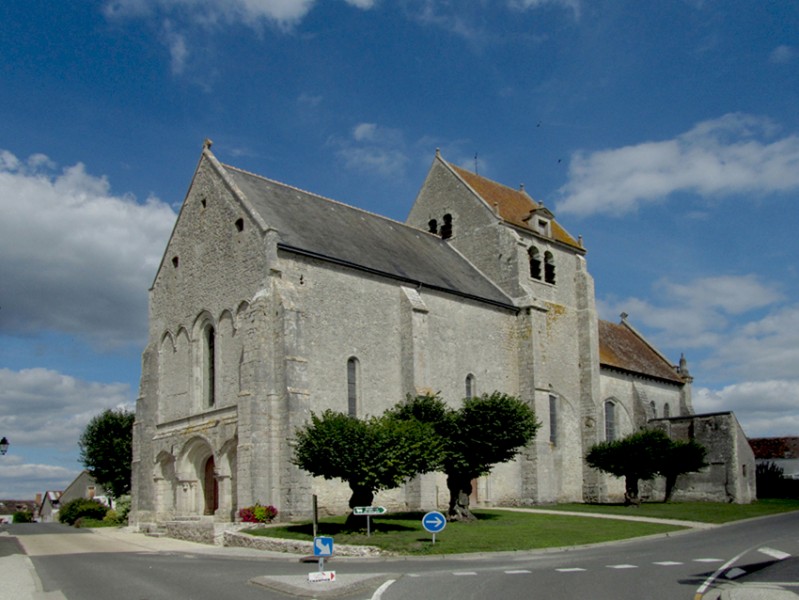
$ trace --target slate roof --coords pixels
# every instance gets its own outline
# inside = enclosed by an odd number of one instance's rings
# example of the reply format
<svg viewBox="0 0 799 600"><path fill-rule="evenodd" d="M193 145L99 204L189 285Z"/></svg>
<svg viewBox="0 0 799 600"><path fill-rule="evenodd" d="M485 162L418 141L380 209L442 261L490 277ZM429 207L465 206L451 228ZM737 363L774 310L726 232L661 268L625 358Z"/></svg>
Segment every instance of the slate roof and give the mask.
<svg viewBox="0 0 799 600"><path fill-rule="evenodd" d="M499 216L505 221L519 227L534 231L527 219L533 210L543 208L543 206L534 201L526 192L508 187L451 164L447 163L471 188L481 196L492 209L496 206L499 212ZM567 231L552 218L550 227L553 239L557 241L578 249L583 249L579 242L566 232Z"/></svg>
<svg viewBox="0 0 799 600"><path fill-rule="evenodd" d="M756 459L766 460L781 459L795 459L799 458L799 437L779 437L777 438L753 438L748 440Z"/></svg>
<svg viewBox="0 0 799 600"><path fill-rule="evenodd" d="M412 284L452 293L512 309L514 303L468 261L439 237L409 226L227 165L222 166L263 220L280 234L279 248L378 274Z"/></svg>
<svg viewBox="0 0 799 600"><path fill-rule="evenodd" d="M617 324L602 320L598 320L599 334L599 351L600 365L617 369L683 385L685 381L669 362L650 345L636 332L624 322Z"/></svg>

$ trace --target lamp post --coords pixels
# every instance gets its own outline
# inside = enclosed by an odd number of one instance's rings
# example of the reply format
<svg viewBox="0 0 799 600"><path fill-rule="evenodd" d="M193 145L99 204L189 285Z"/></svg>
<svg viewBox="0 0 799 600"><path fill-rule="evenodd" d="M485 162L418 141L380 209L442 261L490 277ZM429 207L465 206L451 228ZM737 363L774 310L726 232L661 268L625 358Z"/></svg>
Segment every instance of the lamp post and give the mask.
<svg viewBox="0 0 799 600"><path fill-rule="evenodd" d="M0 455L4 455L7 453L9 446L10 445L8 440L6 437L2 437L2 439L0 439Z"/></svg>

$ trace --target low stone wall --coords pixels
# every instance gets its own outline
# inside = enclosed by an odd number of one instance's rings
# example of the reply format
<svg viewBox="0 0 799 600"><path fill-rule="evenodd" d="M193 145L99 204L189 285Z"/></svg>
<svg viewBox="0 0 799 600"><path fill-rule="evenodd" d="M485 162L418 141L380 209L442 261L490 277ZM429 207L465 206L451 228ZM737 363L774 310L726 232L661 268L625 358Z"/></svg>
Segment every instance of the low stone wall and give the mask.
<svg viewBox="0 0 799 600"><path fill-rule="evenodd" d="M231 531L225 531L223 546L248 548L305 555L313 555L313 542L305 541L254 536L249 534ZM339 556L367 557L380 555L381 551L378 547L336 544L334 555Z"/></svg>
<svg viewBox="0 0 799 600"><path fill-rule="evenodd" d="M215 539L214 523L210 520L189 520L185 521L169 521L164 524L167 536L172 538L199 543L214 545Z"/></svg>

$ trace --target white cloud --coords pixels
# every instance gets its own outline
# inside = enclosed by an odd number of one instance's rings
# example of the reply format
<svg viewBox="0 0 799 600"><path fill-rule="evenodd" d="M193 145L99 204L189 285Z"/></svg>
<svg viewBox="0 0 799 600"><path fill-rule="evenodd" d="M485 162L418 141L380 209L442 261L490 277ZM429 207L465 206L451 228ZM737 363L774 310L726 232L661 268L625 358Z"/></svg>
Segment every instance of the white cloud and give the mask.
<svg viewBox="0 0 799 600"><path fill-rule="evenodd" d="M336 138L330 140L331 145L335 146L337 155L343 160L347 168L363 171L376 173L383 176L400 176L404 173L409 160L402 132L396 129L386 128L373 123L360 123L354 127L349 138L344 139Z"/></svg>
<svg viewBox="0 0 799 600"><path fill-rule="evenodd" d="M709 348L718 346L725 336L730 336L732 331L743 332L746 321L739 318L744 314L765 309L776 310L783 297L777 287L753 275L701 277L690 281L678 282L662 279L654 283L651 296L658 299L658 303L634 297L622 299L612 298L598 301L599 312L606 318L613 318L622 312L629 313L632 323L640 323L643 327L658 330L658 343L666 346L680 348Z"/></svg>
<svg viewBox="0 0 799 600"><path fill-rule="evenodd" d="M778 193L799 189L799 135L793 134L774 140L778 128L770 120L734 112L714 120L702 122L689 131L671 140L647 142L615 149L573 155L569 169L569 181L560 191L561 198L557 203L557 212L584 215L599 213L622 214L634 211L642 204L661 202L673 193L690 192L705 197L722 197L745 193L756 194Z"/></svg>
<svg viewBox="0 0 799 600"><path fill-rule="evenodd" d="M160 17L167 15L178 17L183 21L206 27L243 23L250 26L256 26L264 22L288 28L300 22L314 7L316 0L108 0L103 7L103 11L107 18L118 20L128 18ZM365 10L373 8L376 4L375 0L345 0L346 4Z"/></svg>
<svg viewBox="0 0 799 600"><path fill-rule="evenodd" d="M74 479L81 470L80 468L70 469L59 466L31 463L13 463L3 460L0 465L0 498L8 499L27 500L35 498L35 494L53 490L63 491L66 486Z"/></svg>
<svg viewBox="0 0 799 600"><path fill-rule="evenodd" d="M96 344L107 346L141 343L146 336L147 290L153 279L176 216L170 207L156 198L149 198L143 204L130 197L112 195L107 179L88 174L81 163L55 173L51 161L42 155L35 155L26 162L4 150L0 155L0 264L0 333L27 333L47 330L83 336Z"/></svg>
<svg viewBox="0 0 799 600"><path fill-rule="evenodd" d="M796 54L795 48L787 45L779 45L771 53L769 57L769 62L776 64L785 64L791 62L794 58Z"/></svg>
<svg viewBox="0 0 799 600"><path fill-rule="evenodd" d="M85 381L48 369L35 368L18 371L2 368L0 372L0 429L14 447L52 448L64 452L73 452L77 450L78 439L91 418L109 408L132 408L130 385L121 383L104 383Z"/></svg>
<svg viewBox="0 0 799 600"><path fill-rule="evenodd" d="M693 400L694 409L698 413L725 411L734 411L748 437L767 437L796 435L799 429L799 381L777 380L769 380L757 382L747 382L731 385L718 390L704 388L694 389Z"/></svg>
<svg viewBox="0 0 799 600"><path fill-rule="evenodd" d="M178 75L185 71L186 66L189 55L189 51L186 43L185 36L181 33L174 31L170 21L165 21L163 36L169 49L171 60L171 70L173 74Z"/></svg>
<svg viewBox="0 0 799 600"><path fill-rule="evenodd" d="M509 0L508 4L513 8L525 10L528 9L537 9L549 5L559 5L573 11L575 18L580 16L580 0Z"/></svg>

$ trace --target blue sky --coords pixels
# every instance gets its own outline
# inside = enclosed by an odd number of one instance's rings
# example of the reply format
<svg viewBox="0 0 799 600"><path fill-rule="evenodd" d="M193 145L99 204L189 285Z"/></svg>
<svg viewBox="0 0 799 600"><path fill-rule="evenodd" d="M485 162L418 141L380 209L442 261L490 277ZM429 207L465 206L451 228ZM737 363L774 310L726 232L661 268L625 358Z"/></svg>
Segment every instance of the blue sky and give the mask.
<svg viewBox="0 0 799 600"><path fill-rule="evenodd" d="M403 221L438 147L448 161L480 172L511 187L523 183L533 197L545 203L573 235L583 235L602 317L616 321L621 311L674 362L684 351L693 375L696 411L734 410L749 436L799 435L799 313L796 232L799 226L799 5L792 1L672 0L668 2L553 0L101 0L72 3L8 0L0 4L0 431L13 445L0 462L0 497L30 497L47 489L62 489L79 471L77 439L89 418L107 407L134 406L146 333L147 291L207 136L221 161Z"/></svg>

